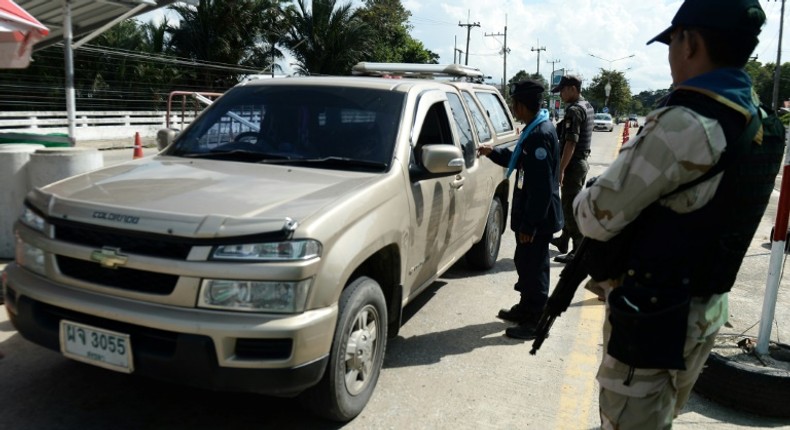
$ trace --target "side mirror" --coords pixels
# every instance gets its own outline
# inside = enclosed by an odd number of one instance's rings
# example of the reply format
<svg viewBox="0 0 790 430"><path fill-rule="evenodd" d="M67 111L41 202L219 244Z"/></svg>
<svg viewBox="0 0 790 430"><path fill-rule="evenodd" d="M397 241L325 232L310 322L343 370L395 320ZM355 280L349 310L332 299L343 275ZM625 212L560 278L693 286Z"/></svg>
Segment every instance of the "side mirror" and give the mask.
<svg viewBox="0 0 790 430"><path fill-rule="evenodd" d="M164 128L159 130L158 131L156 137L156 144L159 151L161 151L171 144L174 140L177 134L177 130L169 128Z"/></svg>
<svg viewBox="0 0 790 430"><path fill-rule="evenodd" d="M421 154L421 163L424 168L432 174L440 174L457 173L462 171L464 164L464 159L461 150L455 146L447 144L427 144L422 147Z"/></svg>

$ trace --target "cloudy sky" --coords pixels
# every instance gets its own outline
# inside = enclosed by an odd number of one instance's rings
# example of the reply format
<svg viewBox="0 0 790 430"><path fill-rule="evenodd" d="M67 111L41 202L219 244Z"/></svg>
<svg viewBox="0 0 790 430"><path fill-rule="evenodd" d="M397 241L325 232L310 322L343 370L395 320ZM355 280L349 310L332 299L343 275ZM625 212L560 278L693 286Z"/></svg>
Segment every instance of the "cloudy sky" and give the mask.
<svg viewBox="0 0 790 430"><path fill-rule="evenodd" d="M478 67L496 83L501 82L504 69L502 51L505 31L507 25L507 79L522 69L531 74L538 70L546 79L550 78L552 67L581 75L586 81L599 74L601 68L624 71L634 93L668 88L671 82L666 45L658 43L645 45L646 41L668 27L682 0L457 0L451 1L429 0L402 0L403 5L411 12L412 36L423 42L426 48L440 55L440 63L453 63L456 48L466 52L467 28L458 24L480 24L471 28L469 43L469 65ZM768 18L755 53L761 63L776 62L779 39L781 0L759 0ZM785 26L782 48L782 62L790 62L790 30ZM286 59L282 65L288 73L292 59ZM157 17L150 14L144 18Z"/></svg>
<svg viewBox="0 0 790 430"><path fill-rule="evenodd" d="M503 58L500 54L505 38L485 35L504 33L507 24L507 43L510 52L507 58L507 78L511 77L521 69L533 74L539 68L541 74L548 79L553 68L549 61L560 60L553 67L575 72L588 80L599 74L601 68L623 70L634 92L668 88L671 82L666 45L659 43L644 45L648 40L668 27L682 0L467 0L443 1L403 0L404 6L412 12L413 36L442 57L440 62L452 62L455 39L459 49L465 50L467 34L466 27L460 27L457 23L479 23L481 27L472 27L469 51L469 64L480 68L498 83L503 75ZM755 53L761 62L775 62L779 38L780 0L759 0L768 18ZM782 62L790 61L790 31L786 24L782 44ZM539 61L537 48L542 48Z"/></svg>

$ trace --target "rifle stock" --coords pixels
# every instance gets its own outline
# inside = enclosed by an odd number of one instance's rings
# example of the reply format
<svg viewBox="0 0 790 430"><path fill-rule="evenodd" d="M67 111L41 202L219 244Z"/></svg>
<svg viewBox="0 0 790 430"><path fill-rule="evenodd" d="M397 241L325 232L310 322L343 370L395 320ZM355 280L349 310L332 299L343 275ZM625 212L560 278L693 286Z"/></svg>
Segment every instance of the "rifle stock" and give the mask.
<svg viewBox="0 0 790 430"><path fill-rule="evenodd" d="M588 274L583 262L587 246L587 239L583 239L574 254L574 258L566 264L560 274L560 278L557 285L548 299L536 329L536 337L532 344L531 355L535 355L549 334L550 329L557 317L567 310L579 285L585 280Z"/></svg>

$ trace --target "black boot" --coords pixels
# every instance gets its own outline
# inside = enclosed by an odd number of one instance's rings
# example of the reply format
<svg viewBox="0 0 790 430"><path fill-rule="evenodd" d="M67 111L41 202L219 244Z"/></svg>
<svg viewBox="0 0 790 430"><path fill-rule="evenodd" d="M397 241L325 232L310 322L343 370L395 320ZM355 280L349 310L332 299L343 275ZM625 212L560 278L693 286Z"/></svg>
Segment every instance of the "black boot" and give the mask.
<svg viewBox="0 0 790 430"><path fill-rule="evenodd" d="M507 328L505 332L506 337L525 340L532 340L536 338L537 325L539 318L537 314L528 313L528 316L526 317L515 326Z"/></svg>
<svg viewBox="0 0 790 430"><path fill-rule="evenodd" d="M510 309L502 309L497 313L497 318L507 321L517 323L522 321L530 315L526 310L524 306L520 304L513 305Z"/></svg>
<svg viewBox="0 0 790 430"><path fill-rule="evenodd" d="M570 237L564 233L559 237L553 238L549 241L553 245L559 250L560 254L566 254L568 251L568 246Z"/></svg>

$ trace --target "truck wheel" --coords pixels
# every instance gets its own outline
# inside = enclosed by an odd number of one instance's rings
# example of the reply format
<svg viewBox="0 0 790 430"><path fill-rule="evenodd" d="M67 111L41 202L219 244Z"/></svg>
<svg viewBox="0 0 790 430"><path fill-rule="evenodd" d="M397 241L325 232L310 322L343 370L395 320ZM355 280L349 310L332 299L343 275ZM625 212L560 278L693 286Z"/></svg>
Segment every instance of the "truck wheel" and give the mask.
<svg viewBox="0 0 790 430"><path fill-rule="evenodd" d="M373 279L361 276L345 288L339 300L339 316L334 335L327 368L321 381L315 386L309 389L301 396L302 404L318 416L335 421L344 422L351 420L361 412L371 397L381 370L387 339L387 310L384 296L378 283Z"/></svg>
<svg viewBox="0 0 790 430"><path fill-rule="evenodd" d="M480 241L472 246L466 254L466 260L468 265L472 268L478 270L488 270L494 267L498 256L503 228L504 212L502 205L498 197L494 197L491 203L485 228L484 233Z"/></svg>

